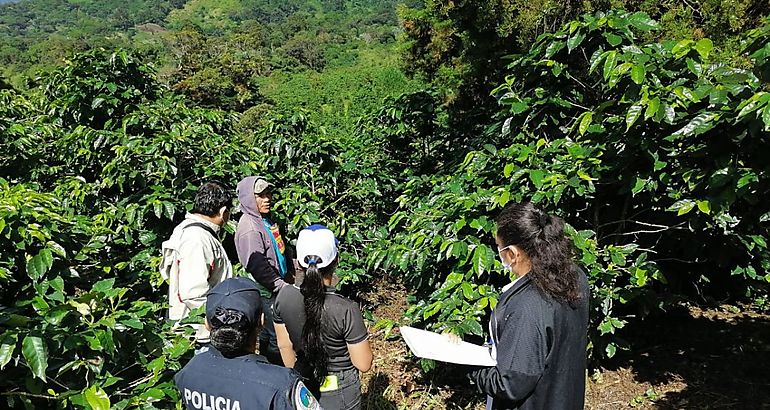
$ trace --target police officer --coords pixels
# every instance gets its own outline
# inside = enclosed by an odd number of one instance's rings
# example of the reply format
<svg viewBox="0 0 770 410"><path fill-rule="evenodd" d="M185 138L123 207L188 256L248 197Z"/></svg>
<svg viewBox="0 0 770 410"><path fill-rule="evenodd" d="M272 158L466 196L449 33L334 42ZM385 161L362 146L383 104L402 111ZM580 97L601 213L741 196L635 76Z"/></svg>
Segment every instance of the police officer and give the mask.
<svg viewBox="0 0 770 410"><path fill-rule="evenodd" d="M232 410L263 409L279 410L284 409L322 409L317 401L293 370L269 364L265 357L254 354L262 319L261 303L259 291L255 283L248 278L239 277L225 280L208 292L206 302L206 326L211 332L211 343L208 349L193 357L187 365L175 375L175 381L186 409Z"/></svg>

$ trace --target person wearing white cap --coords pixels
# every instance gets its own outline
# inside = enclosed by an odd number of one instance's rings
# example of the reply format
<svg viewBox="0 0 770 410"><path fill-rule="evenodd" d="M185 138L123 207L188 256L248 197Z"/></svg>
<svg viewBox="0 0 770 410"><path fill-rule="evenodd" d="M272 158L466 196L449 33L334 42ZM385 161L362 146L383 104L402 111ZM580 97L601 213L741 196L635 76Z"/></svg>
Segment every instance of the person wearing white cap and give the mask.
<svg viewBox="0 0 770 410"><path fill-rule="evenodd" d="M368 340L368 333L358 304L338 294L333 286L333 275L338 263L338 242L331 230L322 225L310 225L299 233L296 246L298 262L305 271L301 285L284 286L278 293L274 306L274 319L279 349L285 365L296 369L305 379L308 386L325 409L361 409L361 395L359 371L368 371L371 367L373 356Z"/></svg>

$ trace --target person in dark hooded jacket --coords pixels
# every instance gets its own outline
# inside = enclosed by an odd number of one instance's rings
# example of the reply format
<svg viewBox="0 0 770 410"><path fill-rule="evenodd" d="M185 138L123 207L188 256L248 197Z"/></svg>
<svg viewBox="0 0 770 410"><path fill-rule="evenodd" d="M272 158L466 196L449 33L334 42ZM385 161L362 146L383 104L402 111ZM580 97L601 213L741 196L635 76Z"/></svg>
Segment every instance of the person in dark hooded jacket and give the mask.
<svg viewBox="0 0 770 410"><path fill-rule="evenodd" d="M287 247L278 225L271 217L271 210L273 203L273 191L274 185L261 176L249 176L238 182L237 188L242 214L235 233L235 245L239 260L259 285L265 317L265 325L259 336L259 350L271 363L283 365L277 343L273 322L273 312L272 305L279 290L288 283L293 283L294 264L287 254Z"/></svg>

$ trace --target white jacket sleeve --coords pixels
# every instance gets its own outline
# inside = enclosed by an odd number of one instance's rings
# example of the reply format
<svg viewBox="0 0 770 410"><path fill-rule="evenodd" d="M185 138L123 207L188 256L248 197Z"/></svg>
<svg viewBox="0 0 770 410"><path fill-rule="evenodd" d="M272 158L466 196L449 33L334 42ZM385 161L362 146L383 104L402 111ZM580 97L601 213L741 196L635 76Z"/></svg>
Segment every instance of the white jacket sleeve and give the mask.
<svg viewBox="0 0 770 410"><path fill-rule="evenodd" d="M214 263L213 251L209 242L197 235L188 233L187 235L183 235L179 248L179 275L178 288L180 300L187 305L189 309L194 309L203 305L206 300L206 294L210 288L209 283L209 276Z"/></svg>

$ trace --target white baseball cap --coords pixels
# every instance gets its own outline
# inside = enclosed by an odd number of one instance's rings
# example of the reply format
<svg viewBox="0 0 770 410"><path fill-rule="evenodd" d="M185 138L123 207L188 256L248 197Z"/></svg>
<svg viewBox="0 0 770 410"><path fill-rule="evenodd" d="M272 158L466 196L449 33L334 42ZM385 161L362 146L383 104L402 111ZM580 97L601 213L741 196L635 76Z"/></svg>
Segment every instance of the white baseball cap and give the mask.
<svg viewBox="0 0 770 410"><path fill-rule="evenodd" d="M305 268L310 267L308 262L312 260L311 256L317 256L316 267L323 268L330 265L336 260L338 251L338 241L331 230L329 230L325 225L315 224L304 229L299 233L296 246L298 260L300 265Z"/></svg>

